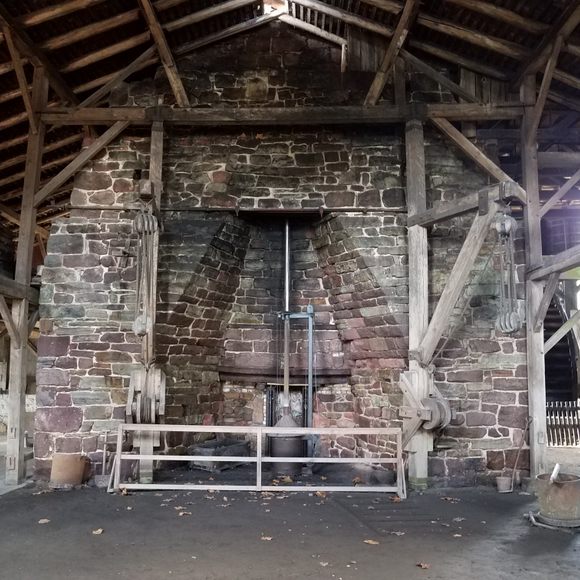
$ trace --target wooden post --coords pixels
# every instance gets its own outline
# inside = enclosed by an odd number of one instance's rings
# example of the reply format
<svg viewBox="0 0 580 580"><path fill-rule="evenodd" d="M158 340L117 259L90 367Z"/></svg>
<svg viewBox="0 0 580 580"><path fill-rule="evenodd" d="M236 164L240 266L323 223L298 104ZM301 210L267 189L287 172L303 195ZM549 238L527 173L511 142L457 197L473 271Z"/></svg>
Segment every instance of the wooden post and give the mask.
<svg viewBox="0 0 580 580"><path fill-rule="evenodd" d="M526 324L528 380L529 415L533 418L530 428L530 465L532 477L545 471L546 467L545 461L547 440L545 375L543 325L533 328L541 305L544 291L543 282L526 280ZM528 269L542 265L542 245L540 219L539 181L536 138L529 139L529 128L533 120L534 107L536 100L536 81L535 74L526 76L522 85L521 96L525 109L521 130L522 166L523 186L527 193L527 203L525 207L526 258Z"/></svg>
<svg viewBox="0 0 580 580"><path fill-rule="evenodd" d="M48 83L42 67L35 67L33 80L32 101L34 113L37 117L36 133L31 126L29 130L26 164L26 171L24 179L16 260L15 282L29 287L31 278L32 256L36 224L36 211L34 203L34 196L40 181L45 125L40 119L40 111L46 107L48 95ZM27 298L12 300L12 315L19 341L11 341L10 354L7 451L6 462L6 484L11 485L18 485L25 476L24 445L24 424L27 371L28 316L29 302Z"/></svg>
<svg viewBox="0 0 580 580"><path fill-rule="evenodd" d="M417 350L424 336L428 326L428 253L427 230L419 224L408 228L409 286L409 352ZM412 216L426 211L426 196L424 134L422 122L416 120L412 120L406 123L406 178L408 214ZM418 488L426 488L428 475L428 452L433 449L432 435L425 431L419 431L412 439L408 448L411 453L409 461L409 478L411 486ZM415 360L409 360L409 369L415 372L416 379L412 385L415 397L420 400L429 395L429 385L431 378L429 372Z"/></svg>

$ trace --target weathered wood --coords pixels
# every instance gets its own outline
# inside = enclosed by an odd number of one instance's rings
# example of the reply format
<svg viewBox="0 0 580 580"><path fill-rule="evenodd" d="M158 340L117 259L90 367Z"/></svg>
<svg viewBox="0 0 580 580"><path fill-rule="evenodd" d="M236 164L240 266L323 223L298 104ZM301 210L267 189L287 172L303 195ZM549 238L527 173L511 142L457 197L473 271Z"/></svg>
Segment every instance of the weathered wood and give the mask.
<svg viewBox="0 0 580 580"><path fill-rule="evenodd" d="M159 55L177 103L181 107L189 107L189 101L175 62L164 33L150 0L139 0L140 5L158 50Z"/></svg>
<svg viewBox="0 0 580 580"><path fill-rule="evenodd" d="M47 183L34 197L34 206L36 207L40 204L58 188L71 178L74 174L126 129L129 124L127 121L118 121L97 139L88 147L80 152L73 161L72 161Z"/></svg>
<svg viewBox="0 0 580 580"><path fill-rule="evenodd" d="M555 207L560 200L570 191L574 188L574 187L580 180L580 169L578 169L558 190L555 194L550 197L539 210L539 217L542 217L548 212Z"/></svg>
<svg viewBox="0 0 580 580"><path fill-rule="evenodd" d="M407 51L403 49L400 52L402 58L412 67L418 71L421 72L457 96L468 102L475 103L479 102L476 96L470 93L447 77L436 70L431 66Z"/></svg>
<svg viewBox="0 0 580 580"><path fill-rule="evenodd" d="M344 38L326 31L318 27L286 14L281 14L278 18L280 21L320 37L328 41L341 46L346 46L348 41Z"/></svg>
<svg viewBox="0 0 580 580"><path fill-rule="evenodd" d="M21 53L26 54L32 61L35 65L43 67L51 85L60 98L65 101L76 105L78 101L77 97L56 68L43 52L39 48L35 46L28 34L24 29L10 14L4 6L0 3L0 23L10 28Z"/></svg>
<svg viewBox="0 0 580 580"><path fill-rule="evenodd" d="M35 26L61 17L76 11L82 10L88 8L93 7L104 2L106 0L71 0L54 4L29 13L20 18L19 21L26 26Z"/></svg>
<svg viewBox="0 0 580 580"><path fill-rule="evenodd" d="M428 308L429 304L428 287L428 251L427 230L419 226L411 226L408 233L409 287L409 350L416 350L420 346L428 327ZM405 133L406 163L406 177L408 212L411 218L426 211L426 194L425 155L423 126L420 121L410 121L406 124ZM422 487L426 485L428 474L428 454L432 447L432 435L422 430L415 435L410 444L412 453L409 460L409 475L412 485ZM429 395L429 373L417 361L409 360L409 369L415 373L415 379L412 386L413 394L419 401ZM414 425L405 425L409 434L414 429Z"/></svg>
<svg viewBox="0 0 580 580"><path fill-rule="evenodd" d="M412 23L417 14L418 4L416 0L406 0L405 5L393 34L387 50L364 101L364 105L376 105L381 95L395 61L405 41Z"/></svg>
<svg viewBox="0 0 580 580"><path fill-rule="evenodd" d="M523 16L518 13L496 5L493 3L480 0L446 0L446 2L469 10L508 24L526 31L533 34L543 34L549 30L549 26L541 22Z"/></svg>
<svg viewBox="0 0 580 580"><path fill-rule="evenodd" d="M248 31L272 21L284 14L284 10L273 10L272 12L265 14L235 25L193 41L181 45L174 50L174 53L179 56L183 55L196 50L200 48L241 33L244 33Z"/></svg>
<svg viewBox="0 0 580 580"><path fill-rule="evenodd" d="M16 212L10 208L0 203L0 215L7 221L16 225L20 226L20 215ZM37 225L35 229L36 234L40 236L45 239L47 239L49 234L48 230Z"/></svg>
<svg viewBox="0 0 580 580"><path fill-rule="evenodd" d="M165 31L170 32L177 30L186 26L190 26L211 18L225 14L228 12L242 8L250 5L255 4L255 0L230 0L199 10L194 11L182 17L165 24L162 27Z"/></svg>
<svg viewBox="0 0 580 580"><path fill-rule="evenodd" d="M4 296L11 299L28 300L29 303L37 305L39 300L39 293L37 289L32 287L29 285L25 285L3 275L0 275L0 295Z"/></svg>
<svg viewBox="0 0 580 580"><path fill-rule="evenodd" d="M402 57L398 57L395 62L393 73L394 97L396 106L406 106L407 102L406 87L406 64Z"/></svg>
<svg viewBox="0 0 580 580"><path fill-rule="evenodd" d="M22 97L32 132L37 132L36 118L33 112L31 98L28 87L28 81L26 77L20 55L14 43L10 29L7 25L3 27L5 41L8 48L17 78L18 84L20 88L20 93Z"/></svg>
<svg viewBox="0 0 580 580"><path fill-rule="evenodd" d="M340 125L359 124L386 124L404 122L410 118L442 118L455 121L468 120L498 120L520 119L524 109L518 105L483 105L471 103L453 103L451 104L416 104L402 107L389 105L378 105L374 107L352 106L327 106L283 108L279 107L258 108L173 108L165 106L146 108L136 107L65 109L52 108L43 112L42 118L47 124L66 125L105 124L117 121L126 121L136 124L147 125L157 120L169 124L200 126L214 126L313 125L336 124Z"/></svg>
<svg viewBox="0 0 580 580"><path fill-rule="evenodd" d="M535 281L544 279L554 273L562 273L573 268L580 266L580 245L576 245L557 254L545 256L541 260L540 265L528 271L528 280Z"/></svg>
<svg viewBox="0 0 580 580"><path fill-rule="evenodd" d="M428 227L445 220L465 214L478 208L481 194L483 193L488 196L490 205L496 201L501 201L500 196L500 190L503 186L503 197L509 197L515 194L517 184L510 182L504 182L503 185L498 184L484 189L480 192L474 193L453 201L439 204L431 209L409 216L407 222L407 226L410 227L417 225Z"/></svg>
<svg viewBox="0 0 580 580"><path fill-rule="evenodd" d="M5 325L7 331L10 337L11 343L17 346L19 345L20 337L16 326L13 319L12 320L12 315L9 309L4 296L0 293L0 315Z"/></svg>
<svg viewBox="0 0 580 580"><path fill-rule="evenodd" d="M11 317L16 327L19 338L18 342L11 340L8 405L8 422L6 468L6 483L12 485L20 483L25 474L24 449L24 435L25 397L27 378L27 352L29 300L13 298ZM35 134L30 130L27 151L26 173L23 187L15 271L15 283L27 288L30 286L34 237L36 222L36 212L34 204L34 195L40 180L42 154L45 131L45 124L39 119L37 123L38 130ZM45 107L48 99L48 83L42 67L36 67L33 78L33 89L32 100L35 115Z"/></svg>
<svg viewBox="0 0 580 580"><path fill-rule="evenodd" d="M559 273L552 273L548 279L545 286L542 298L538 307L533 327L535 332L540 332L542 328L544 321L546 315L555 292L559 283Z"/></svg>
<svg viewBox="0 0 580 580"><path fill-rule="evenodd" d="M539 167L543 169L577 169L580 165L580 152L568 151L541 151L537 153Z"/></svg>
<svg viewBox="0 0 580 580"><path fill-rule="evenodd" d="M562 36L558 36L555 40L553 45L551 54L546 65L540 89L532 112L529 121L527 138L529 142L536 142L536 134L539 127L551 84L553 75L556 67L563 41Z"/></svg>
<svg viewBox="0 0 580 580"><path fill-rule="evenodd" d="M67 163L76 157L76 153L72 153L65 156L50 161L43 164L43 171L57 167ZM20 181L26 176L26 170L23 170L16 173L14 173L4 178L0 179L0 187ZM9 194L0 194L0 200L5 201L10 199ZM16 195L11 197L19 197L21 191L18 191Z"/></svg>
<svg viewBox="0 0 580 580"><path fill-rule="evenodd" d="M423 364L430 364L437 345L447 327L457 300L464 290L464 285L468 278L477 257L490 230L491 225L495 219L495 207L491 207L488 213L484 215L477 214L456 260L436 307L424 337L417 351Z"/></svg>
<svg viewBox="0 0 580 580"><path fill-rule="evenodd" d="M446 119L431 119L431 122L456 144L468 157L491 176L501 182L506 182L513 181L511 177L507 174L492 161L479 149ZM523 189L516 185L514 190L518 198L525 203L526 200L526 193Z"/></svg>
<svg viewBox="0 0 580 580"><path fill-rule="evenodd" d="M574 313L544 344L544 355L548 353L551 349L575 327L576 327L580 319L580 310Z"/></svg>
<svg viewBox="0 0 580 580"><path fill-rule="evenodd" d="M545 369L543 337L543 330L535 331L534 325L543 295L543 283L526 280L526 332L528 379L528 395L529 415L533 418L530 428L530 466L532 477L545 471L545 455L547 438L546 415ZM526 190L528 201L524 209L526 245L526 263L529 267L540 265L542 258L542 245L539 212L539 184L537 150L536 142L529 142L527 138L532 111L536 100L536 82L535 75L528 75L521 89L521 97L526 110L521 127L522 174L523 178L522 184Z"/></svg>

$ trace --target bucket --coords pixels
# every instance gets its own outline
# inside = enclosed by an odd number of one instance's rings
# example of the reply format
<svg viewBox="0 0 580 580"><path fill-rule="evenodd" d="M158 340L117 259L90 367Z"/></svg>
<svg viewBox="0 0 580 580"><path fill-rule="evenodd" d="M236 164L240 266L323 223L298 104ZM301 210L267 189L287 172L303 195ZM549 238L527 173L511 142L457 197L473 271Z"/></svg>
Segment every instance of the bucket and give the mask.
<svg viewBox="0 0 580 580"><path fill-rule="evenodd" d="M535 490L538 500L540 508L539 518L547 523L558 526L575 527L580 525L580 477L570 474L560 473L554 483L550 483L550 474L541 474L537 476Z"/></svg>
<svg viewBox="0 0 580 580"><path fill-rule="evenodd" d="M513 491L512 486L511 477L503 476L497 476L496 479L496 483L497 489L499 493L509 493Z"/></svg>
<svg viewBox="0 0 580 580"><path fill-rule="evenodd" d="M89 474L90 464L88 457L80 454L67 454L55 453L52 459L52 463L50 481L49 486L55 489L65 489L80 485L87 479Z"/></svg>
<svg viewBox="0 0 580 580"><path fill-rule="evenodd" d="M302 437L292 436L285 437L283 436L270 436L271 457L300 457L304 456L304 442ZM274 475L301 475L302 471L302 463L281 462L279 463L273 463L272 471Z"/></svg>

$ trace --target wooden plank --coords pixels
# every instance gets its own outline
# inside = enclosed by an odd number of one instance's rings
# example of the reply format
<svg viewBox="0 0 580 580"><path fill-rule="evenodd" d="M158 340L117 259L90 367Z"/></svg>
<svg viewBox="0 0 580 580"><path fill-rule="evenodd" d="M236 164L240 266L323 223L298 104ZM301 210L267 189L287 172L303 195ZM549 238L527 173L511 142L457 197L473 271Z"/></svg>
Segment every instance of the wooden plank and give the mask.
<svg viewBox="0 0 580 580"><path fill-rule="evenodd" d="M159 55L178 105L181 107L189 107L189 101L175 62L164 33L150 0L139 0L140 5L158 50Z"/></svg>
<svg viewBox="0 0 580 580"><path fill-rule="evenodd" d="M402 58L417 71L421 72L457 96L468 102L475 103L479 102L475 96L460 86L444 75L440 73L431 66L407 51L403 49L400 52Z"/></svg>
<svg viewBox="0 0 580 580"><path fill-rule="evenodd" d="M364 101L365 106L374 105L378 102L396 59L405 41L412 23L417 14L418 4L415 0L406 0L405 5L385 54Z"/></svg>
<svg viewBox="0 0 580 580"><path fill-rule="evenodd" d="M124 131L129 124L127 121L118 121L97 139L88 147L80 152L77 157L48 182L34 197L34 206L37 207L59 187L67 181L81 168L105 147Z"/></svg>
<svg viewBox="0 0 580 580"><path fill-rule="evenodd" d="M530 466L532 477L545 471L545 454L547 438L546 415L545 364L544 357L543 332L534 330L534 324L543 296L543 283L526 280L526 334L528 377L528 395L529 415L533 418L530 428ZM535 75L529 75L522 86L521 91L522 102L527 107L521 127L521 140L523 185L527 193L528 201L524 209L526 245L526 263L528 267L538 266L542 259L542 245L539 212L539 184L537 150L536 144L527 140L531 113L536 100L536 82Z"/></svg>
<svg viewBox="0 0 580 580"><path fill-rule="evenodd" d="M539 210L539 217L541 218L553 208L557 205L557 204L567 193L573 189L576 184L580 181L580 169L578 169L558 190L555 194L550 197Z"/></svg>
<svg viewBox="0 0 580 580"><path fill-rule="evenodd" d="M529 270L527 279L533 281L541 280L549 276L554 273L562 273L567 271L580 265L580 245L576 245L566 250L554 255L545 256L541 259L541 265Z"/></svg>
<svg viewBox="0 0 580 580"><path fill-rule="evenodd" d="M20 483L25 475L24 440L25 395L27 382L28 360L27 352L29 300L25 299L16 299L12 301L12 319L15 324L19 338L18 342L11 341L10 350L9 390L8 399L8 423L6 465L6 484L13 485ZM29 288L31 277L33 243L36 223L36 212L34 204L34 195L39 183L42 164L42 154L45 131L45 124L39 120L37 125L38 129L34 134L30 129L27 150L26 173L23 187L15 271L15 282ZM32 102L35 115L45 107L48 99L48 83L42 67L36 67L34 72Z"/></svg>
<svg viewBox="0 0 580 580"><path fill-rule="evenodd" d="M16 212L10 208L0 203L0 215L7 221L15 225L20 226L20 215ZM38 225L35 228L35 233L45 239L47 239L49 235L48 230Z"/></svg>
<svg viewBox="0 0 580 580"><path fill-rule="evenodd" d="M480 195L485 192L488 196L490 205L496 201L501 201L501 197L511 197L516 185L512 182L503 182L503 186L499 184L486 188L480 192L474 193L454 201L440 204L432 208L408 217L406 226L411 227L417 225L428 227L445 220L473 211L479 207ZM500 193L501 186L505 190Z"/></svg>
<svg viewBox="0 0 580 580"><path fill-rule="evenodd" d="M544 348L544 355L546 354L563 338L576 326L580 320L580 309L574 313L574 315L567 320L545 343Z"/></svg>
<svg viewBox="0 0 580 580"><path fill-rule="evenodd" d="M464 285L468 278L477 257L490 230L491 225L495 219L496 209L491 207L489 212L484 215L476 215L468 234L465 240L450 274L447 282L436 307L424 337L418 350L422 363L426 365L430 364L432 358L438 343L447 327L457 300L464 289Z"/></svg>
<svg viewBox="0 0 580 580"><path fill-rule="evenodd" d="M161 27L166 31L171 32L184 27L193 25L208 19L216 17L241 8L255 4L256 0L229 0L206 8L191 12L182 17L165 24Z"/></svg>
<svg viewBox="0 0 580 580"><path fill-rule="evenodd" d="M532 112L529 118L527 139L531 142L536 142L535 136L538 130L552 80L553 75L556 67L563 41L562 36L558 36L555 40L550 57L546 65L542 80L541 86Z"/></svg>
<svg viewBox="0 0 580 580"><path fill-rule="evenodd" d="M559 272L551 274L546 283L542 298L538 307L534 324L534 331L539 333L542 329L543 323L553 297L559 283Z"/></svg>
<svg viewBox="0 0 580 580"><path fill-rule="evenodd" d="M0 315L4 323L11 340L11 342L18 346L19 345L20 337L16 326L13 319L12 320L12 315L9 309L4 296L0 294Z"/></svg>
<svg viewBox="0 0 580 580"><path fill-rule="evenodd" d="M514 180L507 174L492 161L479 149L446 119L431 119L431 122L456 144L468 157L491 176L501 182L510 182ZM519 199L525 203L526 199L526 192L516 185L515 192Z"/></svg>
<svg viewBox="0 0 580 580"><path fill-rule="evenodd" d="M408 231L409 289L409 351L417 350L424 339L428 326L429 299L428 288L428 242L426 229L419 226L411 226ZM425 151L423 125L420 121L408 121L405 128L406 176L408 210L410 218L426 211ZM409 474L411 485L417 488L426 487L428 472L428 454L432 447L432 434L423 431L417 433L410 443ZM430 380L428 371L415 360L409 360L409 368L414 374L414 380L411 386L415 400L421 400L429 395L429 386ZM411 425L405 425L408 437L415 428L411 420Z"/></svg>
<svg viewBox="0 0 580 580"><path fill-rule="evenodd" d="M54 4L29 13L19 18L19 22L26 26L35 26L61 17L71 13L85 9L94 7L106 0L69 0L64 2Z"/></svg>
<svg viewBox="0 0 580 580"><path fill-rule="evenodd" d="M147 125L156 120L169 124L176 124L196 126L216 126L311 125L337 124L341 125L358 124L386 124L404 122L412 117L449 119L454 121L467 120L500 120L520 119L524 109L518 105L484 105L473 103L431 104L416 104L410 107L379 105L374 107L354 106L336 106L294 107L290 109L281 107L271 107L265 108L255 107L222 109L196 108L175 108L164 106L146 108L138 107L123 107L68 109L51 108L43 111L42 118L47 124L66 125L105 124L117 121L128 121L135 124Z"/></svg>
<svg viewBox="0 0 580 580"><path fill-rule="evenodd" d="M394 92L395 104L398 106L406 106L407 102L406 89L406 64L402 57L398 57L395 62L394 69L393 68Z"/></svg>
<svg viewBox="0 0 580 580"><path fill-rule="evenodd" d="M21 94L28 117L31 128L33 132L37 132L36 118L33 112L31 98L28 87L28 81L25 74L22 61L19 53L16 47L9 27L4 25L3 29L5 41L13 64Z"/></svg>
<svg viewBox="0 0 580 580"><path fill-rule="evenodd" d="M27 285L18 282L12 279L0 274L0 295L4 296L11 299L27 300L32 304L37 305L39 300L39 293L37 289Z"/></svg>
<svg viewBox="0 0 580 580"><path fill-rule="evenodd" d="M277 18L281 21L289 25L300 29L322 38L328 41L343 47L347 45L347 40L344 38L321 29L318 27L286 14L282 14Z"/></svg>
<svg viewBox="0 0 580 580"><path fill-rule="evenodd" d="M76 105L78 101L77 97L56 68L48 58L39 48L35 46L28 34L20 24L16 22L4 6L0 3L0 22L11 29L12 33L21 53L23 53L29 57L36 66L42 66L51 85L55 91L62 100Z"/></svg>

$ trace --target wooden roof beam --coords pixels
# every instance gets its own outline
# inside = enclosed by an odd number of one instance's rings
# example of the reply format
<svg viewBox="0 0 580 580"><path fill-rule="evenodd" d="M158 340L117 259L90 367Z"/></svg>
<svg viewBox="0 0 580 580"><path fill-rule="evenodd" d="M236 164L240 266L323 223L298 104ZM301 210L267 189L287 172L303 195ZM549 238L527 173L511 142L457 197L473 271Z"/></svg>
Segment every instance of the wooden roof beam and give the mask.
<svg viewBox="0 0 580 580"><path fill-rule="evenodd" d="M78 100L75 94L63 78L60 73L48 58L45 53L35 46L28 34L24 29L10 14L2 4L0 4L0 23L10 28L16 42L19 47L21 53L24 52L32 61L37 66L43 67L50 84L61 99L72 104L77 104Z"/></svg>
<svg viewBox="0 0 580 580"><path fill-rule="evenodd" d="M21 225L20 224L20 216L17 212L1 203L0 206L0 216L4 218L7 221L17 226ZM35 229L36 233L45 239L47 239L49 235L48 230L38 225L37 225Z"/></svg>
<svg viewBox="0 0 580 580"><path fill-rule="evenodd" d="M93 7L104 2L106 0L70 0L68 1L59 3L38 10L30 13L19 18L19 22L25 26L35 26L61 17L80 10Z"/></svg>
<svg viewBox="0 0 580 580"><path fill-rule="evenodd" d="M544 216L548 212L570 191L574 188L574 187L580 180L580 169L579 169L562 185L554 195L550 197L546 203L540 208L539 213L540 218Z"/></svg>
<svg viewBox="0 0 580 580"><path fill-rule="evenodd" d="M139 0L144 15L158 50L159 55L178 105L181 107L185 107L189 106L189 101L174 59L161 26L157 18L156 12L151 3L151 0Z"/></svg>
<svg viewBox="0 0 580 580"><path fill-rule="evenodd" d="M76 157L77 153L73 153L63 157L42 164L42 171L46 171L67 163ZM0 187L14 183L23 180L26 175L26 169L22 171L1 179L0 180ZM5 201L14 197L18 197L18 195L9 197L6 196L9 195L5 193L0 195L0 201Z"/></svg>
<svg viewBox="0 0 580 580"><path fill-rule="evenodd" d="M364 102L365 106L376 105L382 93L396 59L406 39L411 25L417 14L419 3L415 0L406 0L406 2L388 47L384 57L375 76Z"/></svg>

